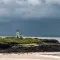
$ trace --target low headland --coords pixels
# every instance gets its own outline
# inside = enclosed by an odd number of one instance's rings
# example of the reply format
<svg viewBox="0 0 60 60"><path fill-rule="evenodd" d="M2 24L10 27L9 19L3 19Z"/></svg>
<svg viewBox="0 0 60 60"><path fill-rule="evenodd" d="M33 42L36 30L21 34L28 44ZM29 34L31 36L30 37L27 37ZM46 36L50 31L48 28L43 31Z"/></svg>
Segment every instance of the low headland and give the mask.
<svg viewBox="0 0 60 60"><path fill-rule="evenodd" d="M11 37L7 37L5 38L0 38L0 53L22 53L35 52L60 52L60 44L58 40L52 39L44 39L32 38L34 39L30 38L21 38Z"/></svg>

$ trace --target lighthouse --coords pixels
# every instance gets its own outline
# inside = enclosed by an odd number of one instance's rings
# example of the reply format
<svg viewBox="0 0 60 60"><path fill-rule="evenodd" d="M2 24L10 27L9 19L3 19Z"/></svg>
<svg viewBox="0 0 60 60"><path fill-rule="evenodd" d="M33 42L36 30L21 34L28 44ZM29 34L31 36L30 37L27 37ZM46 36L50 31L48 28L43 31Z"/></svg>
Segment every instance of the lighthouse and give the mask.
<svg viewBox="0 0 60 60"><path fill-rule="evenodd" d="M20 38L20 33L18 29L16 32L16 38Z"/></svg>

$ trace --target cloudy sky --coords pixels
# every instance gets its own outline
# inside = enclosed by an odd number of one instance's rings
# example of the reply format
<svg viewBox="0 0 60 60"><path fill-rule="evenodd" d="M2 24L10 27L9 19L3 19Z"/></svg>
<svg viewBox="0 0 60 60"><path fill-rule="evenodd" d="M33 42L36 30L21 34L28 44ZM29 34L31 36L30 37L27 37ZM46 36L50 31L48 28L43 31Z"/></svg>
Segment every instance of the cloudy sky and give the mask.
<svg viewBox="0 0 60 60"><path fill-rule="evenodd" d="M16 28L17 29L18 29L22 32L23 32L24 35L31 36L60 36L60 32L59 34L60 30L60 0L0 0L0 35L15 35Z"/></svg>
<svg viewBox="0 0 60 60"><path fill-rule="evenodd" d="M31 18L41 18L45 17L43 18L47 17L51 17L60 18L60 0L0 0L0 22L6 21L4 22L12 20L11 18L15 18L13 19L18 18L26 19Z"/></svg>

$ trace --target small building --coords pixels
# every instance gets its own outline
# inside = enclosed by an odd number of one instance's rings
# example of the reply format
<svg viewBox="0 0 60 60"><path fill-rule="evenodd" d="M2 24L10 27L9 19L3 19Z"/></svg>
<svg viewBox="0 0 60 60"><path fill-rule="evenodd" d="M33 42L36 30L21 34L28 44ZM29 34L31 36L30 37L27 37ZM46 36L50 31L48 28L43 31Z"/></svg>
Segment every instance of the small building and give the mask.
<svg viewBox="0 0 60 60"><path fill-rule="evenodd" d="M18 29L16 32L16 38L23 38L23 36Z"/></svg>
<svg viewBox="0 0 60 60"><path fill-rule="evenodd" d="M24 35L20 34L20 38L23 38L23 36Z"/></svg>

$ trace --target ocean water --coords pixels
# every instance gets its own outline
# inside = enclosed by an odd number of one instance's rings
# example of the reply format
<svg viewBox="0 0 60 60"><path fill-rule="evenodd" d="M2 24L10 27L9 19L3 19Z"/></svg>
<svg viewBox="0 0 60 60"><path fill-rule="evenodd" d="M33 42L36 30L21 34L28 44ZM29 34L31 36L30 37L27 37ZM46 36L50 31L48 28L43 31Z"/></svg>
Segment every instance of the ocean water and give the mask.
<svg viewBox="0 0 60 60"><path fill-rule="evenodd" d="M47 55L48 56L60 58L60 54L44 54L42 55Z"/></svg>

